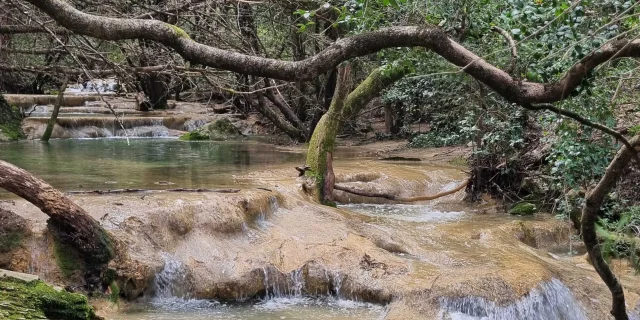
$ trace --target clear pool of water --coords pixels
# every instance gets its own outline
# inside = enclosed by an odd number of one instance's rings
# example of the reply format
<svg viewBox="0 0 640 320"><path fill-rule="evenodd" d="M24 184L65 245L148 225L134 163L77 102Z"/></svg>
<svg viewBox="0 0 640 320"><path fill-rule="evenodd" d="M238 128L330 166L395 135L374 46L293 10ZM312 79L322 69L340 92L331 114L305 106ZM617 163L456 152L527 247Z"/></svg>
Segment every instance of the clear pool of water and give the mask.
<svg viewBox="0 0 640 320"><path fill-rule="evenodd" d="M131 139L129 144L125 139L74 139L70 140L53 140L48 143L37 141L23 141L16 143L0 144L0 160L4 160L16 165L38 176L62 191L131 188L149 189L225 187L238 184L234 176L252 170L259 170L284 164L301 164L304 160L304 155L299 152L289 152L271 145L248 141L230 142L190 142L173 139Z"/></svg>
<svg viewBox="0 0 640 320"><path fill-rule="evenodd" d="M168 299L155 300L151 303L141 307L137 310L106 317L111 320L211 320L225 319L264 320L294 319L299 320L322 320L326 319L336 320L359 319L363 320L372 319L378 319L384 311L384 307L378 305L328 298L319 299L296 297L291 298L276 298L266 301L256 303L236 304L227 305L202 301L186 301L179 299L174 300Z"/></svg>

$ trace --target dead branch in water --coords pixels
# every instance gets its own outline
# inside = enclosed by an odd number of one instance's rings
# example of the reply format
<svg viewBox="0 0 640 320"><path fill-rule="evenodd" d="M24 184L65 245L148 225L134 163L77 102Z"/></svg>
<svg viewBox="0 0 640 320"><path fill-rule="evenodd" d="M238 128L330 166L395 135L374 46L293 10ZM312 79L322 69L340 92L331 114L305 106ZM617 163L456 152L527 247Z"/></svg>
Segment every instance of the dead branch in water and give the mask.
<svg viewBox="0 0 640 320"><path fill-rule="evenodd" d="M72 195L87 195L91 194L98 195L112 194L135 193L162 192L199 192L222 193L237 193L241 191L240 189L222 189L190 188L176 188L172 189L159 190L145 189L125 189L103 190L77 191L70 191L65 193Z"/></svg>
<svg viewBox="0 0 640 320"><path fill-rule="evenodd" d="M343 186L336 184L334 185L334 189L353 194L361 196L379 198L383 198L394 201L403 202L410 202L427 201L432 200L453 194L463 189L467 186L468 180L466 180L452 190L445 191L434 195L420 196L415 197L405 198L398 197L394 195L382 193L372 192L354 189L349 187Z"/></svg>

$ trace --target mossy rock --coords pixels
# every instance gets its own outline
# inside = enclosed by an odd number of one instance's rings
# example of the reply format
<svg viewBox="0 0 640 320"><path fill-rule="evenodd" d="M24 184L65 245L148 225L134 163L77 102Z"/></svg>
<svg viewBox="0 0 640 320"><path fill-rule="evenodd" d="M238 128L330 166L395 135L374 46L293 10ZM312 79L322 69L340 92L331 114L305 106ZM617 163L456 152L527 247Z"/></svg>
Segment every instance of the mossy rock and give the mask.
<svg viewBox="0 0 640 320"><path fill-rule="evenodd" d="M233 138L241 137L240 131L233 124L228 118L223 118L211 122L200 128L194 131L188 133L180 137L181 140L193 141L202 140L208 140L221 141Z"/></svg>
<svg viewBox="0 0 640 320"><path fill-rule="evenodd" d="M54 241L53 248L53 252L55 260L59 268L63 275L67 278L71 278L76 273L79 277L86 268L85 263L80 254L76 249L68 245L64 244Z"/></svg>
<svg viewBox="0 0 640 320"><path fill-rule="evenodd" d="M189 132L183 135L179 138L180 140L191 141L209 140L209 136L205 134L203 134L196 130L196 131Z"/></svg>
<svg viewBox="0 0 640 320"><path fill-rule="evenodd" d="M528 216L533 215L538 212L538 209L536 205L532 203L526 202L520 202L512 207L509 211L509 214L514 215L524 216Z"/></svg>
<svg viewBox="0 0 640 320"><path fill-rule="evenodd" d="M12 212L0 208L0 254L9 252L17 248L21 245L23 239L28 230L27 227L27 223L25 219Z"/></svg>
<svg viewBox="0 0 640 320"><path fill-rule="evenodd" d="M22 130L21 124L22 120L22 116L19 109L8 104L4 97L0 93L0 142L11 141L20 139L24 138L24 134Z"/></svg>
<svg viewBox="0 0 640 320"><path fill-rule="evenodd" d="M9 277L0 277L0 319L14 320L21 319L41 319L64 320L83 320L100 319L95 314L94 309L90 306L86 297L80 294L71 293L64 291L58 291L38 279L30 282Z"/></svg>

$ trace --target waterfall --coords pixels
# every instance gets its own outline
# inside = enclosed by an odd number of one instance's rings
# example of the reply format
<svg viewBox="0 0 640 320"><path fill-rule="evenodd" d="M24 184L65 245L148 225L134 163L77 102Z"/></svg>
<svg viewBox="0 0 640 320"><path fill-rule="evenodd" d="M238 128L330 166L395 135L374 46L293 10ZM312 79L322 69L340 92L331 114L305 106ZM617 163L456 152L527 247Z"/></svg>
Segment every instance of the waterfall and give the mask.
<svg viewBox="0 0 640 320"><path fill-rule="evenodd" d="M477 297L449 298L441 298L440 302L442 309L439 319L465 320L520 319L550 319L581 320L588 319L584 311L571 292L562 282L556 279L552 279L551 281L541 284L539 288L534 289L526 296L512 304L505 306L499 306L483 298Z"/></svg>
<svg viewBox="0 0 640 320"><path fill-rule="evenodd" d="M295 270L288 274L283 274L278 270L272 267L263 267L265 292L265 299L268 300L276 298L299 298L303 296L303 291L305 287L302 268Z"/></svg>
<svg viewBox="0 0 640 320"><path fill-rule="evenodd" d="M154 280L155 296L151 301L154 306L166 310L183 310L206 309L214 308L220 304L216 301L198 300L194 299L192 293L193 289L190 280L190 276L188 270L181 261L166 253L162 255L165 262L163 269L156 275Z"/></svg>

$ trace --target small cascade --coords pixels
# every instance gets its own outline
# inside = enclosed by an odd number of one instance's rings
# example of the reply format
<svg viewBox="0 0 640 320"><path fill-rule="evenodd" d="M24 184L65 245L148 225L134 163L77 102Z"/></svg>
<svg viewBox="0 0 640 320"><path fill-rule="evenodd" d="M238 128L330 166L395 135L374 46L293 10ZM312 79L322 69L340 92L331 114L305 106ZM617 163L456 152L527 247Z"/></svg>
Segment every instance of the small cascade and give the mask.
<svg viewBox="0 0 640 320"><path fill-rule="evenodd" d="M302 297L305 286L302 269L298 269L293 271L287 275L285 275L275 268L271 267L264 267L263 270L264 275L265 299L269 300L277 298L298 298Z"/></svg>
<svg viewBox="0 0 640 320"><path fill-rule="evenodd" d="M192 295L192 287L189 272L182 262L170 255L165 253L163 256L165 263L162 271L156 274L154 282L155 292L155 297L150 301L154 306L166 310L183 310L206 309L215 308L219 303L215 301L199 300L194 299Z"/></svg>
<svg viewBox="0 0 640 320"><path fill-rule="evenodd" d="M337 272L331 277L331 282L333 290L333 295L334 293L336 297L340 299L343 298L342 288L344 277L338 272Z"/></svg>
<svg viewBox="0 0 640 320"><path fill-rule="evenodd" d="M76 84L70 85L65 89L65 94L77 95L88 94L111 94L115 93L118 89L119 85L117 79L111 78L105 79L93 79L93 81L87 81L81 84Z"/></svg>
<svg viewBox="0 0 640 320"><path fill-rule="evenodd" d="M504 306L499 306L483 298L477 297L451 298L442 298L440 301L442 309L439 319L463 320L520 319L548 319L581 320L588 319L579 303L578 303L568 287L556 279L541 284L539 288L533 290L525 297L510 305Z"/></svg>
<svg viewBox="0 0 640 320"><path fill-rule="evenodd" d="M162 271L155 276L154 285L156 289L156 297L161 298L169 298L173 297L188 298L189 290L185 290L188 285L188 272L182 263L182 262L174 258L168 254L164 254L163 257L165 261L165 264Z"/></svg>
<svg viewBox="0 0 640 320"><path fill-rule="evenodd" d="M415 222L440 223L459 220L466 216L464 212L452 211L447 212L434 209L432 205L387 204L347 204L339 206L359 213L374 217L383 217L396 220Z"/></svg>
<svg viewBox="0 0 640 320"><path fill-rule="evenodd" d="M75 116L73 117L61 117L57 119L57 126L53 133L53 138L78 138L129 137L168 137L172 135L172 130L184 131L188 129L187 121L192 121L182 117L146 117L128 116L120 117L118 121L112 116ZM25 131L31 138L36 139L42 136L46 127L49 117L29 117L24 120L25 127Z"/></svg>

